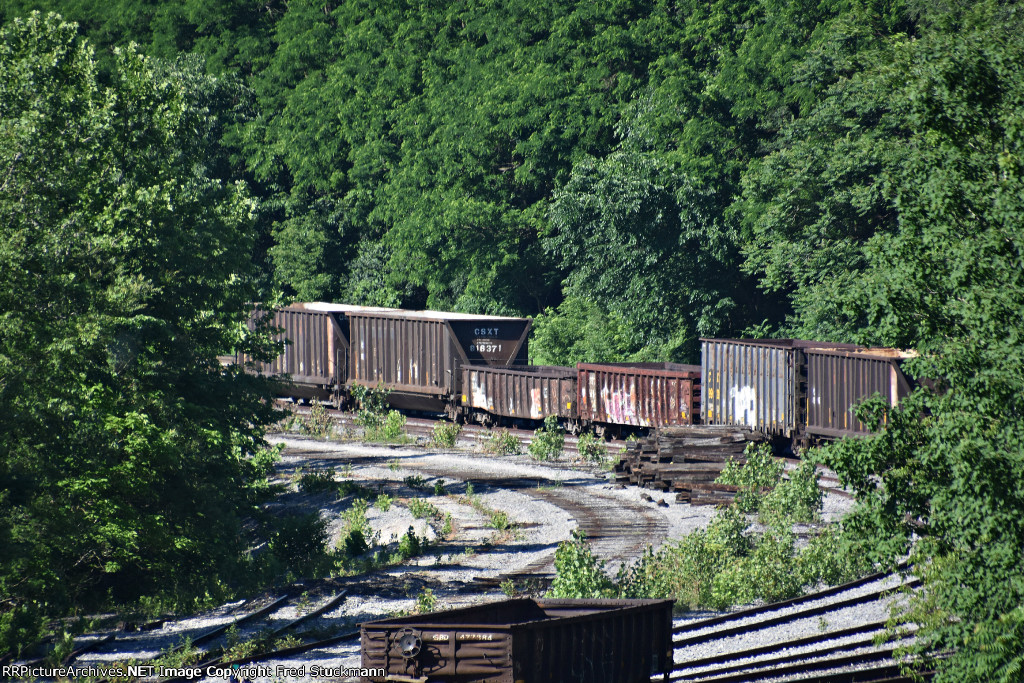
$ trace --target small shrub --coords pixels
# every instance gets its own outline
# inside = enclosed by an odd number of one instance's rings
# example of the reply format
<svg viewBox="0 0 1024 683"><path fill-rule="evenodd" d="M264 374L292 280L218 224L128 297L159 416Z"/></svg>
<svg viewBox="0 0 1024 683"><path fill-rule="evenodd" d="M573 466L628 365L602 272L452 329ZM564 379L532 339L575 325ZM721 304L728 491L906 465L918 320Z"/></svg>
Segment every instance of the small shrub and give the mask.
<svg viewBox="0 0 1024 683"><path fill-rule="evenodd" d="M766 444L749 444L746 450L746 464L741 464L731 459L717 479L718 483L739 486L734 505L743 513L755 513L759 510L765 489L773 488L780 480L783 470L783 464L774 459L770 446Z"/></svg>
<svg viewBox="0 0 1024 683"><path fill-rule="evenodd" d="M398 551L402 559L406 560L421 554L423 545L420 539L416 534L412 526L410 526L407 532L399 539Z"/></svg>
<svg viewBox="0 0 1024 683"><path fill-rule="evenodd" d="M269 545L272 552L286 567L297 573L303 574L312 573L317 565L326 557L327 527L326 521L316 512L305 514L291 514L276 518L272 521L273 529Z"/></svg>
<svg viewBox="0 0 1024 683"><path fill-rule="evenodd" d="M598 462L603 460L606 456L607 450L605 443L600 438L589 432L580 434L578 439L577 448L580 457L586 460Z"/></svg>
<svg viewBox="0 0 1024 683"><path fill-rule="evenodd" d="M382 493L377 496L375 502L375 506L382 512L388 512L393 502L394 498L386 494Z"/></svg>
<svg viewBox="0 0 1024 683"><path fill-rule="evenodd" d="M424 490L426 487L426 480L420 475L411 475L404 478L405 485L414 490Z"/></svg>
<svg viewBox="0 0 1024 683"><path fill-rule="evenodd" d="M453 519L451 513L445 513L444 517L444 521L440 532L441 536L446 538L450 536L453 532Z"/></svg>
<svg viewBox="0 0 1024 683"><path fill-rule="evenodd" d="M324 405L315 400L310 406L310 412L303 417L300 423L300 430L304 433L321 438L325 438L330 434L332 426L332 421Z"/></svg>
<svg viewBox="0 0 1024 683"><path fill-rule="evenodd" d="M300 491L307 493L319 493L327 491L336 491L338 487L335 470L329 468L306 473L301 475L298 486Z"/></svg>
<svg viewBox="0 0 1024 683"><path fill-rule="evenodd" d="M509 598L514 598L518 592L516 588L515 582L510 578L501 581L500 588L505 595Z"/></svg>
<svg viewBox="0 0 1024 683"><path fill-rule="evenodd" d="M444 484L444 481L439 479L434 484L433 492L435 496L448 496L447 491Z"/></svg>
<svg viewBox="0 0 1024 683"><path fill-rule="evenodd" d="M514 524L505 512L496 510L491 510L488 514L489 519L487 525L489 527L499 531L503 531L508 530L514 527Z"/></svg>
<svg viewBox="0 0 1024 683"><path fill-rule="evenodd" d="M418 498L414 498L409 501L408 509L415 518L427 519L432 518L440 518L441 514L437 507L424 499Z"/></svg>
<svg viewBox="0 0 1024 683"><path fill-rule="evenodd" d="M342 517L344 524L344 534L341 541L342 549L348 557L355 557L363 554L370 549L371 529L366 515L369 505L366 500L360 498L355 500L350 508L342 513Z"/></svg>
<svg viewBox="0 0 1024 683"><path fill-rule="evenodd" d="M406 417L397 411L387 409L387 397L391 391L379 385L375 388L370 388L359 385L354 385L351 391L359 406L355 421L364 431L364 438L370 441L398 442L407 440L405 429Z"/></svg>
<svg viewBox="0 0 1024 683"><path fill-rule="evenodd" d="M395 472L401 469L401 462L397 459L393 459L388 463L388 467L390 471Z"/></svg>
<svg viewBox="0 0 1024 683"><path fill-rule="evenodd" d="M424 588L422 592L416 597L416 612L420 614L433 612L437 607L437 599L431 588Z"/></svg>
<svg viewBox="0 0 1024 683"><path fill-rule="evenodd" d="M564 446L565 432L558 424L557 416L551 415L544 419L544 426L534 432L534 438L527 447L531 456L538 460L550 460L557 459L561 454Z"/></svg>
<svg viewBox="0 0 1024 683"><path fill-rule="evenodd" d="M614 584L604 572L604 562L595 556L586 540L585 533L579 530L573 530L571 539L560 543L555 554L556 577L547 593L548 598L603 598L612 597L616 592Z"/></svg>
<svg viewBox="0 0 1024 683"><path fill-rule="evenodd" d="M431 444L439 447L448 448L454 447L461 430L461 425L449 422L439 422L434 426L430 440Z"/></svg>
<svg viewBox="0 0 1024 683"><path fill-rule="evenodd" d="M497 455L516 455L522 452L521 442L516 436L510 433L507 429L496 431L491 431L484 439L484 448L485 452Z"/></svg>

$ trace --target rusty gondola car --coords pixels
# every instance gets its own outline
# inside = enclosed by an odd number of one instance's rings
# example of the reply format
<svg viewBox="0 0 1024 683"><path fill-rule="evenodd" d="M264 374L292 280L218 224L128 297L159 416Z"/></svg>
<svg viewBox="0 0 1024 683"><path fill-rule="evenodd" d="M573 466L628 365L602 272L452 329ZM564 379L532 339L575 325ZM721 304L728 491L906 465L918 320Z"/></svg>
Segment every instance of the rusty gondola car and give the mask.
<svg viewBox="0 0 1024 683"><path fill-rule="evenodd" d="M495 367L491 366L465 365L462 369L462 391L461 400L463 415L469 419L489 426L506 420L537 421L553 415L569 423L577 420L577 374L575 369L559 366Z"/></svg>
<svg viewBox="0 0 1024 683"><path fill-rule="evenodd" d="M605 363L601 364L581 363L577 367L579 419L605 430L610 425L641 427L662 427L695 424L700 416L701 366L667 363Z"/></svg>
<svg viewBox="0 0 1024 683"><path fill-rule="evenodd" d="M389 681L464 683L649 683L653 674L667 675L672 667L672 600L550 600L516 599L437 613L389 619L361 624L362 668L385 671L385 675L362 679L373 683Z"/></svg>

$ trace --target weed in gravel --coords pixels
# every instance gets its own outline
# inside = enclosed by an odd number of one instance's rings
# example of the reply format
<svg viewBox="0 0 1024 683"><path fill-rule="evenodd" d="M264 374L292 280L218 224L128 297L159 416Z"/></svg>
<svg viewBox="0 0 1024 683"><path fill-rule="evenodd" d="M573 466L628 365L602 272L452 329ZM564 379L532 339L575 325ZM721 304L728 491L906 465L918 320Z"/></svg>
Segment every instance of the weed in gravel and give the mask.
<svg viewBox="0 0 1024 683"><path fill-rule="evenodd" d="M437 599L433 591L429 588L424 588L419 594L416 599L416 613L423 614L433 612L437 607Z"/></svg>
<svg viewBox="0 0 1024 683"><path fill-rule="evenodd" d="M198 648L193 645L190 638L185 638L179 645L180 648L172 652L167 652L148 663L158 667L173 668L180 668L194 663L199 660L202 653ZM238 632L237 627L233 625L227 630L229 635L233 627L236 640Z"/></svg>
<svg viewBox="0 0 1024 683"><path fill-rule="evenodd" d="M443 479L440 479L435 482L433 492L435 496L448 496Z"/></svg>
<svg viewBox="0 0 1024 683"><path fill-rule="evenodd" d="M429 441L429 445L444 448L453 448L458 437L461 431L461 425L449 422L439 422L434 427Z"/></svg>
<svg viewBox="0 0 1024 683"><path fill-rule="evenodd" d="M338 488L335 469L327 468L319 470L301 474L298 485L299 490L305 493L313 494L328 491L336 491Z"/></svg>
<svg viewBox="0 0 1024 683"><path fill-rule="evenodd" d="M421 475L411 475L404 478L405 485L415 490L424 490L426 487L426 481Z"/></svg>
<svg viewBox="0 0 1024 683"><path fill-rule="evenodd" d="M452 535L453 531L453 519L451 513L445 513L444 520L443 524L440 531L441 536L447 539Z"/></svg>
<svg viewBox="0 0 1024 683"><path fill-rule="evenodd" d="M325 438L329 436L332 430L332 421L324 405L315 400L310 406L310 410L308 414L304 416L299 425L300 430L304 433L321 438Z"/></svg>
<svg viewBox="0 0 1024 683"><path fill-rule="evenodd" d="M395 499L387 494L382 493L377 496L375 502L375 506L382 512L388 512Z"/></svg>
<svg viewBox="0 0 1024 683"><path fill-rule="evenodd" d="M369 505L366 500L360 498L355 500L350 508L342 513L342 517L344 525L344 531L340 545L346 556L352 558L366 553L370 548L370 543L373 539L370 525L366 515Z"/></svg>
<svg viewBox="0 0 1024 683"><path fill-rule="evenodd" d="M564 447L565 431L559 426L557 416L551 415L545 418L543 427L534 432L534 438L527 447L531 456L538 460L554 460L560 456Z"/></svg>
<svg viewBox="0 0 1024 683"><path fill-rule="evenodd" d="M607 456L607 449L605 444L602 439L589 432L584 432L578 437L577 446L577 450L580 457L585 460L596 462L602 461Z"/></svg>
<svg viewBox="0 0 1024 683"><path fill-rule="evenodd" d="M439 509L427 500L420 498L414 498L409 500L408 508L411 514L416 518L424 519L435 518L441 519L442 515Z"/></svg>
<svg viewBox="0 0 1024 683"><path fill-rule="evenodd" d="M396 458L389 461L388 466L389 470L393 472L397 472L401 469L401 465L400 461Z"/></svg>
<svg viewBox="0 0 1024 683"><path fill-rule="evenodd" d="M518 594L515 583L510 577L501 582L500 588L505 595L509 598L514 598Z"/></svg>
<svg viewBox="0 0 1024 683"><path fill-rule="evenodd" d="M560 543L555 554L556 577L546 596L556 598L607 598L615 595L616 587L604 571L604 562L596 557L586 540L586 534L579 530L573 530L571 539Z"/></svg>
<svg viewBox="0 0 1024 683"><path fill-rule="evenodd" d="M483 437L483 447L485 452L497 455L516 455L522 453L522 447L519 438L512 434L507 429L503 429L498 431L492 431Z"/></svg>
<svg viewBox="0 0 1024 683"><path fill-rule="evenodd" d="M414 528L410 526L407 532L399 539L398 548L398 552L403 561L421 554L426 543L426 539L420 539L416 534Z"/></svg>

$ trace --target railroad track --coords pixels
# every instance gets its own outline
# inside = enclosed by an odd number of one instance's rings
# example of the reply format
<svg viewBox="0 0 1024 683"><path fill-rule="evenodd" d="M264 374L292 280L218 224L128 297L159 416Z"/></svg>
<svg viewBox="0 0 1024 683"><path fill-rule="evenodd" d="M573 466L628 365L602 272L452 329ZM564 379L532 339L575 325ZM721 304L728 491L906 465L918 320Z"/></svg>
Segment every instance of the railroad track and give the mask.
<svg viewBox="0 0 1024 683"><path fill-rule="evenodd" d="M488 428L477 424L467 423L462 425L456 444L465 447L473 447L481 445L488 435L497 431L506 430L518 439L525 450L534 438L534 430L509 427ZM436 425L448 421L443 419L419 416L407 417L405 429L408 435L417 438L429 439ZM352 413L331 408L326 408L328 415L340 431L351 430L353 433L362 429L355 421L356 416ZM310 407L279 399L276 405L299 416L309 415ZM578 457L578 437L567 433L565 437L563 453L572 458ZM626 445L625 440L610 440L604 442L608 453L614 453Z"/></svg>
<svg viewBox="0 0 1024 683"><path fill-rule="evenodd" d="M916 589L921 583L916 579L902 580L896 575L875 575L789 600L686 623L674 629L675 667L669 681L691 683L734 683L808 681L820 683L909 683L913 678L904 676L898 659L899 648L913 642L914 632L890 633L887 626L890 605L902 592Z"/></svg>

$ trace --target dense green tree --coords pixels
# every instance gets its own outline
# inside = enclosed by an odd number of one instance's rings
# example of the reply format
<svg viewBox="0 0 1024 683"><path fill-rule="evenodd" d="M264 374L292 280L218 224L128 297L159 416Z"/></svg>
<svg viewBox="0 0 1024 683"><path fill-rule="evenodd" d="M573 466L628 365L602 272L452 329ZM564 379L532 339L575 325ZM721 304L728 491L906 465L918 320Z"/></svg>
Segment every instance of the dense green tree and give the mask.
<svg viewBox="0 0 1024 683"><path fill-rule="evenodd" d="M789 288L793 295L796 331L815 337L837 336L871 343L916 347L923 355L915 371L938 382L936 391L921 391L889 416L887 428L880 437L838 444L827 453L828 462L858 491L862 505L848 525L865 539L859 550L887 562L908 552L925 584L902 619L920 625L917 650L955 653L935 663L941 681L1015 681L1021 672L1021 604L1024 599L1024 374L1021 314L1024 309L1024 118L1024 15L1017 6L985 1L923 16L917 37L896 36L858 52L848 73L839 78L813 112L784 132L783 144L745 178L745 217L751 238L748 264L772 285Z"/></svg>
<svg viewBox="0 0 1024 683"><path fill-rule="evenodd" d="M205 76L193 63L161 64L130 50L121 51L107 85L101 84L92 51L60 17L35 15L9 23L0 33L0 441L0 637L10 647L31 635L32 615L156 595L188 598L216 592L243 557L240 518L253 502L250 486L261 474L262 428L273 415L262 380L221 368L216 355L242 350L266 355L266 335L250 333L245 324L252 302L261 300L252 256L255 204L242 186L209 178L206 163L221 131L215 105L233 84Z"/></svg>

